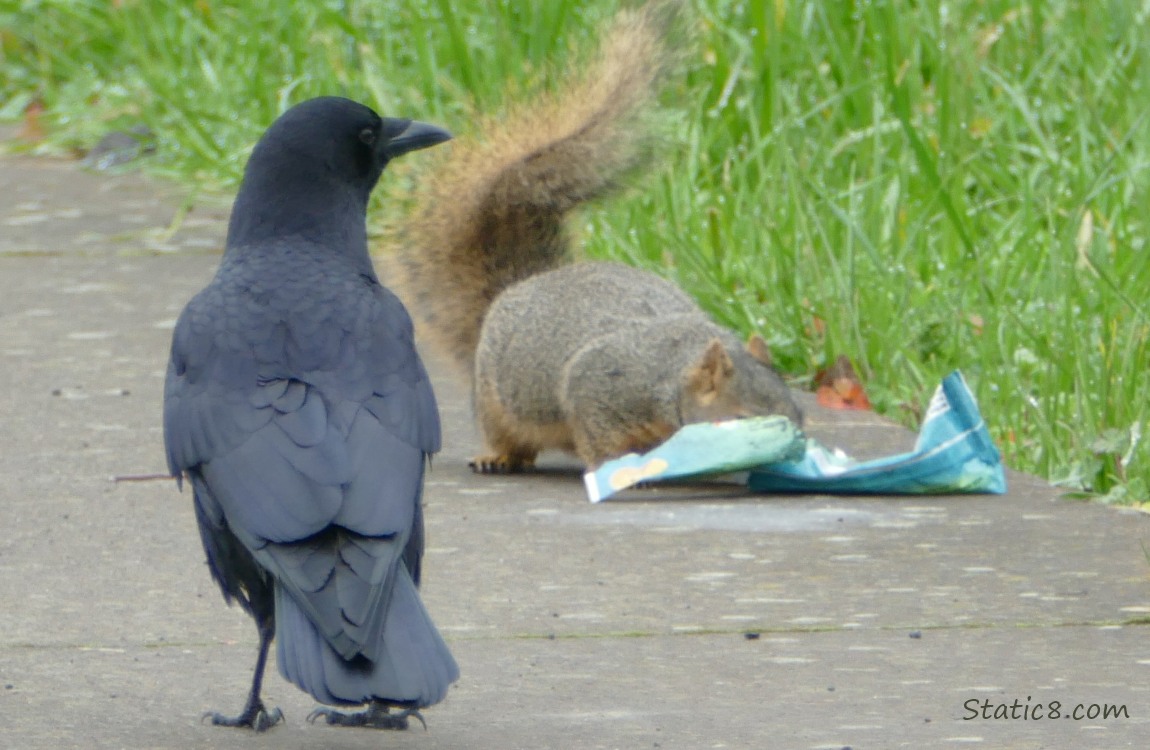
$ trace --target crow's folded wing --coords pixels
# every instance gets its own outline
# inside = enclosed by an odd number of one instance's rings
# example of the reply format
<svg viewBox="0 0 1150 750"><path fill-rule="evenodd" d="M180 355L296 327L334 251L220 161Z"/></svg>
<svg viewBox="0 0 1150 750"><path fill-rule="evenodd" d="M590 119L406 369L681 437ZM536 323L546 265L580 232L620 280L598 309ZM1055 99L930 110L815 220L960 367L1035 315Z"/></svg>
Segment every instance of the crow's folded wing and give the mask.
<svg viewBox="0 0 1150 750"><path fill-rule="evenodd" d="M187 471L193 481L198 513L206 538L216 529L230 531L285 588L333 647L347 659L359 652L371 659L381 646L382 624L400 560L417 560L422 552L421 514L417 513L426 455L439 447L438 415L429 382L410 339L410 323L400 307L398 325L387 297L378 302L363 326L344 326L325 331L323 345L330 355L306 371L291 365L292 356L259 356L269 336L256 337L256 345L222 327L209 325L211 318L193 303L177 325L165 393L164 429L171 472ZM289 327L281 352L293 346Z"/></svg>

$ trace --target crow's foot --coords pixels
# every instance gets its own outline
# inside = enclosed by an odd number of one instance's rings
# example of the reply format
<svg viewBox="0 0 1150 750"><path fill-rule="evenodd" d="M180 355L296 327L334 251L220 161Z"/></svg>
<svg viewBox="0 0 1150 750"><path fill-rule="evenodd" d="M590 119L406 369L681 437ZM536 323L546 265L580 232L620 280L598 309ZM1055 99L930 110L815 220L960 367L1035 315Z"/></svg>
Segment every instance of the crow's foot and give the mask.
<svg viewBox="0 0 1150 750"><path fill-rule="evenodd" d="M269 712L260 701L255 704L247 706L241 715L233 717L226 716L217 712L207 712L202 716L202 720L211 719L211 723L217 726L240 727L249 728L256 732L263 732L283 720L282 711L277 707L273 707Z"/></svg>
<svg viewBox="0 0 1150 750"><path fill-rule="evenodd" d="M404 730L408 728L408 717L415 717L426 729L427 725L419 711L413 707L392 714L387 704L373 701L365 711L353 713L345 713L327 708L317 708L306 718L311 724L323 716L327 724L339 726L366 727L380 729Z"/></svg>

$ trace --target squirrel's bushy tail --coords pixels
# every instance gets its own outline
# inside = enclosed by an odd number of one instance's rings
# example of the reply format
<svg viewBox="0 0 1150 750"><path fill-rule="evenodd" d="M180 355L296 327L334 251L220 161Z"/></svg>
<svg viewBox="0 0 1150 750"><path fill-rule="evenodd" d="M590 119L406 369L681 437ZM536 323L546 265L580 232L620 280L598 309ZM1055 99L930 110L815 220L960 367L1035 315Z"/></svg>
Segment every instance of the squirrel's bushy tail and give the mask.
<svg viewBox="0 0 1150 750"><path fill-rule="evenodd" d="M655 0L638 9L621 11L607 26L597 58L554 93L521 107L501 121L480 124L478 139L459 139L450 146L450 156L425 178L417 191L417 204L400 233L389 264L389 278L399 295L422 323L422 332L437 340L470 373L483 318L492 300L504 289L518 281L566 263L570 251L564 218L574 207L607 193L629 172L643 163L651 150L653 130L644 118L657 93L659 82L673 66L675 57L666 38L678 4L672 0Z"/></svg>

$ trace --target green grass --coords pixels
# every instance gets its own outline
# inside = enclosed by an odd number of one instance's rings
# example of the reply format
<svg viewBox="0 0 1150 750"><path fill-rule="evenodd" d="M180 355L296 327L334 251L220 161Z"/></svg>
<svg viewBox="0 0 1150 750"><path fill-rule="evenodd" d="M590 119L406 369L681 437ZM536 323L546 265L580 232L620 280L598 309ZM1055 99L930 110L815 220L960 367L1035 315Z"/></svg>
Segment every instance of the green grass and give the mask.
<svg viewBox="0 0 1150 750"><path fill-rule="evenodd" d="M853 358L878 409L911 423L940 378L955 367L964 369L1008 463L1110 500L1145 502L1150 484L1150 453L1140 438L1150 402L1148 221L1150 209L1150 3L1132 0L956 0L948 3L905 0L695 0L697 32L683 76L664 97L678 115L660 162L639 189L586 215L587 252L651 266L683 283L724 323L766 334L780 368L801 379L844 353ZM45 102L51 149L90 145L109 129L143 123L159 134L160 150L151 167L199 185L233 188L253 140L285 105L324 92L354 96L387 113L415 115L467 133L473 111L491 111L552 83L573 48L584 47L615 2L487 0L284 2L270 16L253 0L0 1L0 112L15 114L35 95Z"/></svg>

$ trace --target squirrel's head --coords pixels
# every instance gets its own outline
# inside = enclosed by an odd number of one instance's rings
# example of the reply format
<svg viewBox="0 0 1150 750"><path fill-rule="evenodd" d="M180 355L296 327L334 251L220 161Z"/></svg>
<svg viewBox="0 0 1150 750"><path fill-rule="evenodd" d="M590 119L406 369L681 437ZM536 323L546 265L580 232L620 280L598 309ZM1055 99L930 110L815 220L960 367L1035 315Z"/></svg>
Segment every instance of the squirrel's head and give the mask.
<svg viewBox="0 0 1150 750"><path fill-rule="evenodd" d="M780 415L787 417L798 426L802 426L802 414L792 398L786 385L773 368L766 342L757 334L753 334L744 347L734 342L724 342L719 336L711 339L699 356L685 371L680 407L684 424L760 416Z"/></svg>

